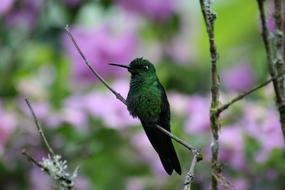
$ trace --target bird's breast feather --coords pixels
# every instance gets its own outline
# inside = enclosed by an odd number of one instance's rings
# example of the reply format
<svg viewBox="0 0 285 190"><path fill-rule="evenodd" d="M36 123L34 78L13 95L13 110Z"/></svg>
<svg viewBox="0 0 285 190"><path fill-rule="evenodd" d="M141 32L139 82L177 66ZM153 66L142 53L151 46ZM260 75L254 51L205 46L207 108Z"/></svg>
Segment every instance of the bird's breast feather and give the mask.
<svg viewBox="0 0 285 190"><path fill-rule="evenodd" d="M127 100L127 106L129 111L132 116L137 117L138 117L143 120L149 120L154 121L152 120L157 120L161 111L161 95L159 89L150 89L152 88L148 89L143 92L132 92L132 95L129 94Z"/></svg>

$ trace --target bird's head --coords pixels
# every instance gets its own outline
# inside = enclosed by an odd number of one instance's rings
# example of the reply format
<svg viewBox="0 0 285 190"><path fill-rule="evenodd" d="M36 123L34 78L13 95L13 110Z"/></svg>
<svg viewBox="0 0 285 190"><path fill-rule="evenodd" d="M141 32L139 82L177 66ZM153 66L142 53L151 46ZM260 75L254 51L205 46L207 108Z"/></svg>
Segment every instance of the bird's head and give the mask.
<svg viewBox="0 0 285 190"><path fill-rule="evenodd" d="M135 58L129 65L128 67L127 65L115 64L111 63L110 65L116 66L128 69L128 70L132 75L133 76L143 76L152 75L156 73L155 68L153 64L147 60L142 58Z"/></svg>

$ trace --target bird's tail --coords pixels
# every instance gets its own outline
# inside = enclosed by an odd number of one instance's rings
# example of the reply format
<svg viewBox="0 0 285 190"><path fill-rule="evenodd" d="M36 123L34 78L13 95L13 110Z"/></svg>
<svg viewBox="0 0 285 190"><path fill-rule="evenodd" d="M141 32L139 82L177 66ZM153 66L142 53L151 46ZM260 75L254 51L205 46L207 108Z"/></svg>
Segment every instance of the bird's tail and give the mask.
<svg viewBox="0 0 285 190"><path fill-rule="evenodd" d="M176 153L172 142L170 137L163 133L152 124L147 124L142 122L143 127L146 133L149 140L159 156L163 166L166 172L170 175L172 174L173 170L174 170L179 174L181 175L181 167Z"/></svg>

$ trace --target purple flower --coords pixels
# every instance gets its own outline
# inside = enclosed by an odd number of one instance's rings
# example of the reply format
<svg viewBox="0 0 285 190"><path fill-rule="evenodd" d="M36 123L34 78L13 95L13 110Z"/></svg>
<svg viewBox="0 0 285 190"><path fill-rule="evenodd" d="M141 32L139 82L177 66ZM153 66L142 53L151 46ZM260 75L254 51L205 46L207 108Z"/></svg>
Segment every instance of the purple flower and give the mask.
<svg viewBox="0 0 285 190"><path fill-rule="evenodd" d="M15 0L2 0L0 4L0 16L2 16L6 14L11 8Z"/></svg>
<svg viewBox="0 0 285 190"><path fill-rule="evenodd" d="M249 179L241 178L237 178L232 180L231 181L234 189L241 189L245 190L249 189L250 185L249 181L247 180Z"/></svg>
<svg viewBox="0 0 285 190"><path fill-rule="evenodd" d="M31 189L34 190L39 190L37 189L46 190L52 190L52 182L49 178L49 176L44 173L38 168L34 167L30 172L30 177L29 177L31 185Z"/></svg>
<svg viewBox="0 0 285 190"><path fill-rule="evenodd" d="M243 125L246 126L246 130L247 134L256 139L261 145L260 151L258 153L256 159L260 162L266 161L272 150L272 149L277 148L281 149L284 148L284 140L282 134L278 117L276 112L272 110L268 110L261 106L249 104L247 104L245 108L244 114Z"/></svg>
<svg viewBox="0 0 285 190"><path fill-rule="evenodd" d="M166 51L167 55L171 57L174 61L176 63L184 64L189 62L190 59L193 53L193 49L192 51L190 46L189 48L189 43L186 43L190 40L187 38L189 34L187 32L187 36L183 33L181 34L180 34L170 42L170 43L166 49Z"/></svg>
<svg viewBox="0 0 285 190"><path fill-rule="evenodd" d="M19 26L17 25L23 26L28 29L32 29L36 23L38 18L43 1L41 0L24 0L20 2L17 8L6 15L6 24L9 26Z"/></svg>
<svg viewBox="0 0 285 190"><path fill-rule="evenodd" d="M85 178L79 176L76 180L75 183L75 185L76 189L81 190L83 190L90 189L90 185L89 181Z"/></svg>
<svg viewBox="0 0 285 190"><path fill-rule="evenodd" d="M98 29L84 29L79 27L75 27L71 29L71 31L77 41L79 46L84 53L86 57L95 68L103 77L116 76L127 72L124 70L116 67L112 67L107 63L128 64L134 58L134 54L136 50L137 45L136 41L137 41L136 35L133 31L129 31L122 33L116 34L116 32L112 30L112 28L108 26L103 26ZM68 55L72 61L72 71L75 76L79 79L95 80L95 78L90 71L83 61L79 54L72 43L69 38L65 38L65 44L67 51Z"/></svg>
<svg viewBox="0 0 285 190"><path fill-rule="evenodd" d="M124 8L128 11L135 12L140 14L151 18L158 21L162 21L167 19L168 18L173 14L175 6L175 1L173 0L117 0L118 4Z"/></svg>
<svg viewBox="0 0 285 190"><path fill-rule="evenodd" d="M233 67L229 69L224 72L222 77L224 84L227 89L240 92L249 89L252 85L254 81L254 74L250 65L245 63L241 63L241 64L233 66Z"/></svg>
<svg viewBox="0 0 285 190"><path fill-rule="evenodd" d="M186 132L187 132L190 134L202 133L209 130L210 123L209 120L209 99L205 97L197 96L193 96L191 97L190 97L188 102L187 117L185 127Z"/></svg>
<svg viewBox="0 0 285 190"><path fill-rule="evenodd" d="M171 111L177 114L184 115L186 114L188 106L187 105L189 101L189 97L185 95L174 92L170 92L169 94L168 92L168 97L170 105Z"/></svg>
<svg viewBox="0 0 285 190"><path fill-rule="evenodd" d="M224 127L223 125L223 131L222 129L220 134L221 154L221 160L222 160L231 164L231 166L235 167L237 169L243 169L245 166L245 160L243 152L244 148L244 144L243 133L241 126L237 125L236 126L232 126Z"/></svg>
<svg viewBox="0 0 285 190"><path fill-rule="evenodd" d="M115 128L120 129L120 128L124 128L138 124L138 120L133 118L132 117L129 113L126 106L121 102L115 98L115 97L112 93L108 91L103 91L105 92L95 92L91 93L84 98L81 102L84 105L87 112L96 117L102 119L107 127ZM121 93L123 97L126 97L128 90L129 83L126 81L117 81L117 82L113 84L113 88L117 91Z"/></svg>
<svg viewBox="0 0 285 190"><path fill-rule="evenodd" d="M62 111L61 110L60 118L63 120L60 122L66 122L76 127L81 130L86 130L87 128L87 116L84 110L83 111L82 98L81 96L72 96L65 100Z"/></svg>

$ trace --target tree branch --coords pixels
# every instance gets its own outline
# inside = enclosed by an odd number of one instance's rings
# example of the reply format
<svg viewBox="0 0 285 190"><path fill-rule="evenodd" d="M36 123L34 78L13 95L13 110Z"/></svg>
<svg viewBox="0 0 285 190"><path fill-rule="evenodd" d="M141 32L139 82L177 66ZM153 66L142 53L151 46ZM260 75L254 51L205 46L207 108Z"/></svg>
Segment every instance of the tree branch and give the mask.
<svg viewBox="0 0 285 190"><path fill-rule="evenodd" d="M44 142L45 145L49 153L53 156L54 156L54 152L50 145L49 144L46 138L39 122L31 105L28 99L25 99L25 101L29 109L32 114L34 121L34 122L41 137Z"/></svg>
<svg viewBox="0 0 285 190"><path fill-rule="evenodd" d="M277 73L279 74L284 72L284 57L283 59L284 53L284 37L283 28L282 7L282 1L280 0L274 0L274 18L275 26L274 45L275 47L273 53L274 53L274 57L273 64L275 65ZM280 116L281 128L283 133L284 139L285 141L285 88L284 77L280 77L278 81L277 79L278 84L278 88L280 95L279 110Z"/></svg>
<svg viewBox="0 0 285 190"><path fill-rule="evenodd" d="M195 153L194 156L192 160L190 168L188 172L185 177L183 190L191 190L191 185L193 181L194 177L194 172L195 166L198 160L197 156Z"/></svg>
<svg viewBox="0 0 285 190"><path fill-rule="evenodd" d="M261 33L266 53L269 72L272 78L278 74L276 73L282 73L283 71L284 64L282 60L277 60L281 57L278 55L276 60L273 60L273 51L270 44L269 39L269 34L268 29L266 23L266 16L264 8L264 0L257 0L258 7L261 21L262 31ZM279 112L281 128L282 130L284 141L285 139L285 107L284 96L285 94L283 84L284 86L284 80L279 81L276 79L273 80L273 85L275 93L276 99L277 108ZM280 31L277 29L283 26L281 26L280 25L280 20L282 25L282 16L279 12L281 8L281 2L277 0L275 0L275 21L276 27L278 32L274 35L276 39L276 34L279 36L281 32L283 38L283 33L284 32ZM275 49L278 50L274 53L280 52L283 52L283 39L280 46L279 42L275 43ZM284 55L282 54L281 58Z"/></svg>
<svg viewBox="0 0 285 190"><path fill-rule="evenodd" d="M272 61L272 55L271 48L269 40L269 32L266 23L266 17L264 9L264 0L257 0L259 11L261 23L261 28L262 26L261 33L262 37L266 53L267 59L267 63L268 67L271 77L276 76L276 72L273 66ZM281 99L280 94L278 89L277 80L273 80L273 84L276 96L277 103L278 101L279 103Z"/></svg>
<svg viewBox="0 0 285 190"><path fill-rule="evenodd" d="M121 94L112 89L104 79L96 71L89 62L79 47L72 34L71 33L68 25L66 25L65 30L67 33L69 37L79 53L82 58L84 62L90 70L94 76L102 82L116 97L118 99L123 103L126 105L126 101L122 96Z"/></svg>
<svg viewBox="0 0 285 190"><path fill-rule="evenodd" d="M203 159L203 157L199 149L196 148L189 144L185 141L177 137L170 132L161 127L162 126L156 125L157 128L162 132L170 137L177 142L182 145L186 148L191 151L194 156L196 156L197 161L199 161Z"/></svg>
<svg viewBox="0 0 285 190"><path fill-rule="evenodd" d="M230 106L239 101L247 96L260 89L264 87L270 83L272 82L272 81L284 76L285 72L281 73L274 77L269 79L266 81L241 94L237 96L227 103L226 103L220 107L218 108L217 113L218 114L222 113L224 111L230 107Z"/></svg>
<svg viewBox="0 0 285 190"><path fill-rule="evenodd" d="M220 166L218 159L219 151L219 130L220 128L219 115L217 112L219 105L219 90L220 92L219 85L220 87L219 81L219 77L217 69L217 63L218 55L216 47L214 32L214 22L216 18L216 14L214 12L211 7L211 0L200 0L200 4L201 10L203 16L207 31L209 42L210 47L211 63L211 102L210 113L211 129L213 137L212 144L211 142L212 157L211 161L212 165L212 173L217 173L218 175L221 171ZM212 184L211 186L212 190L218 190L218 182L216 178L212 174L211 180L212 178Z"/></svg>

